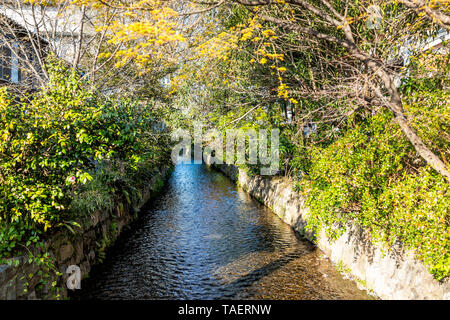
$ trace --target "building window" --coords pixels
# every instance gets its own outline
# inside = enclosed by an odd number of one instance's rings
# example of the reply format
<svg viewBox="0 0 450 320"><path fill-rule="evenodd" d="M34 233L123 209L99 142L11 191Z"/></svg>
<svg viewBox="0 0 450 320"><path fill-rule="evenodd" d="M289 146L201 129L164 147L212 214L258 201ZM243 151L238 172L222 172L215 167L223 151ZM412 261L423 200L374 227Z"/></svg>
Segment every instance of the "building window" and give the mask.
<svg viewBox="0 0 450 320"><path fill-rule="evenodd" d="M18 57L14 54L8 46L2 46L0 49L0 79L3 80L14 83L19 83L21 80L21 72L19 66L19 61ZM13 43L12 46L15 50L13 51L17 52L18 47L17 43Z"/></svg>

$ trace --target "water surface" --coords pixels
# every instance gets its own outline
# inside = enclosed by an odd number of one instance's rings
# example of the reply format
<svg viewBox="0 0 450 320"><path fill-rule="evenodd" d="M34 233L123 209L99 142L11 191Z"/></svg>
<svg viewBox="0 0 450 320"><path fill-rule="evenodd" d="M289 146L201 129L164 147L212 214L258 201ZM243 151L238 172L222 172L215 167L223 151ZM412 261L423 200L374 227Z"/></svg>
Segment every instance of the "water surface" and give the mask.
<svg viewBox="0 0 450 320"><path fill-rule="evenodd" d="M364 299L371 298L363 291L359 290L354 282L344 279L318 249L305 240L298 237L296 233L275 215L234 184L222 174L202 165L178 165L169 180L168 185L159 197L148 204L138 220L133 223L130 229L122 233L112 248L108 252L104 263L93 268L88 279L82 280L82 289L71 296L75 299Z"/></svg>

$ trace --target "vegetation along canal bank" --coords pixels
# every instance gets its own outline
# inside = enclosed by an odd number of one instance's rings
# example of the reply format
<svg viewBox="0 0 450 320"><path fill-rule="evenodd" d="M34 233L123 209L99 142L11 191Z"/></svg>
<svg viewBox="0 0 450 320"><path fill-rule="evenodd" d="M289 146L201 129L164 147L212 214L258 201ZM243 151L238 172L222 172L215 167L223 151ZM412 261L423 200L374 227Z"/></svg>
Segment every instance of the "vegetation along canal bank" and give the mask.
<svg viewBox="0 0 450 320"><path fill-rule="evenodd" d="M135 218L143 204L162 187L172 167L168 134L158 122L158 115L148 113L148 106L125 99L104 99L87 89L77 72L70 71L60 63L54 62L50 67L50 84L22 100L5 90L0 91L0 120L3 138L0 147L1 158L0 192L2 196L0 211L0 299L57 299L67 296L67 267L73 265L80 267L81 277L88 275L92 265L103 260L106 249L129 222Z"/></svg>

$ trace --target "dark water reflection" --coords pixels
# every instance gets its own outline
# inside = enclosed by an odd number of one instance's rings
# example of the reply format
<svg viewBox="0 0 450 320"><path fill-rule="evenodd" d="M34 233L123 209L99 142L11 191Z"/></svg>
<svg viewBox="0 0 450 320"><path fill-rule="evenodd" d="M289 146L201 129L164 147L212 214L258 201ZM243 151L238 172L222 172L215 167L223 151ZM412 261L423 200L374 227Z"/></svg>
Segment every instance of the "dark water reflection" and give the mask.
<svg viewBox="0 0 450 320"><path fill-rule="evenodd" d="M175 170L164 193L147 208L129 230L123 233L108 253L104 263L93 268L89 278L82 281L82 289L71 297L75 299L266 299L365 299L370 298L352 282L344 279L326 259L322 258L323 254L306 241L299 239L293 231L277 217L238 188L222 174L201 165L178 165Z"/></svg>

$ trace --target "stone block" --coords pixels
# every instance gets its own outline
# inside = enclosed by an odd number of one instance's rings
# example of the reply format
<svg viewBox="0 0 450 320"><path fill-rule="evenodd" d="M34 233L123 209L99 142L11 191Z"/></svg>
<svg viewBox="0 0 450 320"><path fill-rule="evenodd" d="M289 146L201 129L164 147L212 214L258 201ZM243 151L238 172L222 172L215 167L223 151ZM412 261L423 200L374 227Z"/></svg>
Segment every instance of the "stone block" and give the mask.
<svg viewBox="0 0 450 320"><path fill-rule="evenodd" d="M80 263L83 259L84 255L83 254L83 241L81 238L74 243L75 259L75 264L76 264Z"/></svg>
<svg viewBox="0 0 450 320"><path fill-rule="evenodd" d="M7 286L3 284L1 285L0 286L0 300L6 300L6 298Z"/></svg>
<svg viewBox="0 0 450 320"><path fill-rule="evenodd" d="M26 290L28 290L28 286L27 284L28 280L26 274L22 273L19 273L16 280L16 298L19 299L23 298L27 296L27 294Z"/></svg>
<svg viewBox="0 0 450 320"><path fill-rule="evenodd" d="M7 265L0 265L0 286L4 284L8 279L7 277L8 269L11 267Z"/></svg>
<svg viewBox="0 0 450 320"><path fill-rule="evenodd" d="M68 243L68 244L61 245L61 246L58 251L58 262L61 263L62 263L70 259L74 253L74 249L72 245L73 244Z"/></svg>
<svg viewBox="0 0 450 320"><path fill-rule="evenodd" d="M33 291L30 293L29 294L27 298L27 300L37 300L36 292L34 291Z"/></svg>
<svg viewBox="0 0 450 320"><path fill-rule="evenodd" d="M15 279L13 279L8 282L6 286L6 300L16 300L16 283Z"/></svg>

